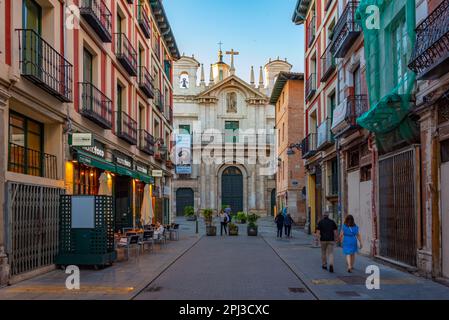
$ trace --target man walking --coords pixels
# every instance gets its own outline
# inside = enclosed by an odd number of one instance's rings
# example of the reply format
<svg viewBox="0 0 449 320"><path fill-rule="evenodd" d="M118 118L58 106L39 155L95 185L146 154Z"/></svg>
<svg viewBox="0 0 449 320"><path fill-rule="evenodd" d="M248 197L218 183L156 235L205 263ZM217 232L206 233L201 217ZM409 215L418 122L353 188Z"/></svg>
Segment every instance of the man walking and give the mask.
<svg viewBox="0 0 449 320"><path fill-rule="evenodd" d="M316 236L320 238L321 245L322 267L325 270L327 270L329 264L329 272L333 273L334 271L333 265L334 265L334 252L335 241L337 238L337 232L338 228L336 224L333 220L329 218L329 212L324 212L324 218L319 222L317 227Z"/></svg>
<svg viewBox="0 0 449 320"><path fill-rule="evenodd" d="M284 217L282 213L280 213L276 216L275 221L275 222L277 226L277 236L278 238L282 238L283 231L284 227Z"/></svg>

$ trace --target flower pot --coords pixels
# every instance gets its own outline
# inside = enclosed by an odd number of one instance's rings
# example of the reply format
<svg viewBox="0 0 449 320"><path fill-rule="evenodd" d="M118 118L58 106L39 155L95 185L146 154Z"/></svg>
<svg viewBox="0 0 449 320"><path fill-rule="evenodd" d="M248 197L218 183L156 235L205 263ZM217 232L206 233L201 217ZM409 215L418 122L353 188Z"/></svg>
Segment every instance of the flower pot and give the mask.
<svg viewBox="0 0 449 320"><path fill-rule="evenodd" d="M257 236L258 234L258 228L257 226L253 227L249 226L247 228L247 235L250 236Z"/></svg>
<svg viewBox="0 0 449 320"><path fill-rule="evenodd" d="M194 215L192 216L187 217L187 221L196 221L197 219L198 218Z"/></svg>
<svg viewBox="0 0 449 320"><path fill-rule="evenodd" d="M229 230L229 236L238 236L238 229L232 229L234 230Z"/></svg>
<svg viewBox="0 0 449 320"><path fill-rule="evenodd" d="M207 236L216 236L217 228L216 226L206 226L206 232Z"/></svg>

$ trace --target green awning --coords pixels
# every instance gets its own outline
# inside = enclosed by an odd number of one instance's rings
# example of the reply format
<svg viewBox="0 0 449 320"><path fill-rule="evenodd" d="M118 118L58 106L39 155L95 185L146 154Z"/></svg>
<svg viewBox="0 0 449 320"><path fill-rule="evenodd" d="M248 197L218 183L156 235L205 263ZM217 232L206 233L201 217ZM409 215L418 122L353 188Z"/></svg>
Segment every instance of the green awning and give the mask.
<svg viewBox="0 0 449 320"><path fill-rule="evenodd" d="M117 165L116 164L116 168L115 172L120 175L124 176L128 176L134 179L140 179L140 177L138 173L134 171L124 167Z"/></svg>
<svg viewBox="0 0 449 320"><path fill-rule="evenodd" d="M116 170L116 166L112 163L108 162L103 159L94 156L84 152L77 150L77 158L78 162L89 166L98 168L106 171L115 172Z"/></svg>
<svg viewBox="0 0 449 320"><path fill-rule="evenodd" d="M139 177L139 180L147 184L154 184L154 178L150 176L140 173L138 173Z"/></svg>

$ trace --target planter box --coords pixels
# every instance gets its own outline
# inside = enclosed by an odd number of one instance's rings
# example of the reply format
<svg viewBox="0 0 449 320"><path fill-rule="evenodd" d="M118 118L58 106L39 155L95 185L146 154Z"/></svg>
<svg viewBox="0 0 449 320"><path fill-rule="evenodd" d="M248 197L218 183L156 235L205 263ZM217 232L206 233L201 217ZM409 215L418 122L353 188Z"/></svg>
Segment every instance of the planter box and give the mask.
<svg viewBox="0 0 449 320"><path fill-rule="evenodd" d="M229 229L229 236L238 236L238 228L237 228L234 230Z"/></svg>
<svg viewBox="0 0 449 320"><path fill-rule="evenodd" d="M247 230L247 235L250 236L257 236L258 234L258 229L257 225L256 227L249 227L248 225Z"/></svg>
<svg viewBox="0 0 449 320"><path fill-rule="evenodd" d="M187 218L187 221L196 221L197 219L197 217L195 216L191 216Z"/></svg>
<svg viewBox="0 0 449 320"><path fill-rule="evenodd" d="M207 236L216 236L217 228L216 226L207 226L206 228L206 232Z"/></svg>

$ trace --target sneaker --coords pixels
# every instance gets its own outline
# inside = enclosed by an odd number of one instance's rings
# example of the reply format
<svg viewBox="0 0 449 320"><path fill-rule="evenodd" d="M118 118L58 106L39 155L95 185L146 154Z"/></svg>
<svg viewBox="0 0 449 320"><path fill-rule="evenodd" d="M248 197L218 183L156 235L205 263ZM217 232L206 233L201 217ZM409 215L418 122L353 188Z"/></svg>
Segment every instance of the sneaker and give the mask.
<svg viewBox="0 0 449 320"><path fill-rule="evenodd" d="M332 273L334 272L334 270L333 266L330 266L329 268L329 272Z"/></svg>

